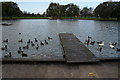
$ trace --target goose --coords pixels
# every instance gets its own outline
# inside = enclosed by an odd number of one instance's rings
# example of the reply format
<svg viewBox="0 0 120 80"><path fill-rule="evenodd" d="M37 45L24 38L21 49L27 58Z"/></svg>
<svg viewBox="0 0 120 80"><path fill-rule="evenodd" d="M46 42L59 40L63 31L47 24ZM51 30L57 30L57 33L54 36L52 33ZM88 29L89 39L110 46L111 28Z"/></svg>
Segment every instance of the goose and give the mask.
<svg viewBox="0 0 120 80"><path fill-rule="evenodd" d="M40 41L41 45L43 45L45 44L41 42L43 41Z"/></svg>
<svg viewBox="0 0 120 80"><path fill-rule="evenodd" d="M29 44L30 42L30 38L27 43Z"/></svg>
<svg viewBox="0 0 120 80"><path fill-rule="evenodd" d="M21 33L18 34L21 35Z"/></svg>
<svg viewBox="0 0 120 80"><path fill-rule="evenodd" d="M8 41L8 39L2 41L5 42L7 43Z"/></svg>
<svg viewBox="0 0 120 80"><path fill-rule="evenodd" d="M35 38L35 42L38 42L37 38Z"/></svg>
<svg viewBox="0 0 120 80"><path fill-rule="evenodd" d="M5 45L5 49L7 49L7 45Z"/></svg>
<svg viewBox="0 0 120 80"><path fill-rule="evenodd" d="M5 58L12 57L12 55L10 51L8 55L7 52L4 56Z"/></svg>
<svg viewBox="0 0 120 80"><path fill-rule="evenodd" d="M117 51L120 51L120 48L117 48Z"/></svg>
<svg viewBox="0 0 120 80"><path fill-rule="evenodd" d="M22 57L27 57L28 56L25 52L24 54L22 50Z"/></svg>
<svg viewBox="0 0 120 80"><path fill-rule="evenodd" d="M48 39L53 39L50 37L48 37Z"/></svg>
<svg viewBox="0 0 120 80"><path fill-rule="evenodd" d="M92 37L88 36L88 39L92 39Z"/></svg>
<svg viewBox="0 0 120 80"><path fill-rule="evenodd" d="M110 41L109 46L110 48L114 49L115 47Z"/></svg>
<svg viewBox="0 0 120 80"><path fill-rule="evenodd" d="M91 41L90 44L90 45L94 45L95 43L95 41Z"/></svg>
<svg viewBox="0 0 120 80"><path fill-rule="evenodd" d="M37 50L40 48L37 46L36 49Z"/></svg>
<svg viewBox="0 0 120 80"><path fill-rule="evenodd" d="M3 48L2 46L1 50L5 50L4 46Z"/></svg>
<svg viewBox="0 0 120 80"><path fill-rule="evenodd" d="M104 46L104 41L97 44L100 46Z"/></svg>
<svg viewBox="0 0 120 80"><path fill-rule="evenodd" d="M48 43L45 39L45 43L48 44Z"/></svg>
<svg viewBox="0 0 120 80"><path fill-rule="evenodd" d="M23 42L22 38L21 40L18 40L18 42Z"/></svg>
<svg viewBox="0 0 120 80"><path fill-rule="evenodd" d="M24 48L22 49L29 49L29 46L27 45L22 47Z"/></svg>

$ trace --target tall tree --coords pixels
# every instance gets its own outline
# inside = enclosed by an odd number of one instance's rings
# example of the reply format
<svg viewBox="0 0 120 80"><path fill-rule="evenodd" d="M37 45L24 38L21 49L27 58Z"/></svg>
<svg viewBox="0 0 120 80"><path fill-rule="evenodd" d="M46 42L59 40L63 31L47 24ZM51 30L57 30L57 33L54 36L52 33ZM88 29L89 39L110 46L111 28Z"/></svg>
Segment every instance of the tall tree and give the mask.
<svg viewBox="0 0 120 80"><path fill-rule="evenodd" d="M2 16L5 17L10 17L11 18L15 16L19 16L22 15L22 10L21 12L17 4L13 2L2 2Z"/></svg>

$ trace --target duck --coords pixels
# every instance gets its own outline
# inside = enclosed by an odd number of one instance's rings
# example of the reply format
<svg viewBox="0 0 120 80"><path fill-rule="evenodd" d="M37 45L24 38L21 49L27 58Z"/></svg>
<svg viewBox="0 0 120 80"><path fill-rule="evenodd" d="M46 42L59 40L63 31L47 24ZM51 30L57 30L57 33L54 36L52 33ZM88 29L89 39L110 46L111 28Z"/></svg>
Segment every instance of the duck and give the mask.
<svg viewBox="0 0 120 80"><path fill-rule="evenodd" d="M23 42L22 38L21 40L18 40L18 42Z"/></svg>
<svg viewBox="0 0 120 80"><path fill-rule="evenodd" d="M110 42L109 43L109 47L113 49L116 47Z"/></svg>
<svg viewBox="0 0 120 80"><path fill-rule="evenodd" d="M35 42L38 42L37 38L35 38Z"/></svg>
<svg viewBox="0 0 120 80"><path fill-rule="evenodd" d="M120 48L117 48L117 51L120 51Z"/></svg>
<svg viewBox="0 0 120 80"><path fill-rule="evenodd" d="M12 57L12 55L10 51L8 55L7 52L4 56L5 58Z"/></svg>
<svg viewBox="0 0 120 80"><path fill-rule="evenodd" d="M24 54L22 50L22 57L27 57L28 56L25 52Z"/></svg>
<svg viewBox="0 0 120 80"><path fill-rule="evenodd" d="M100 46L104 46L104 41L101 42L97 44Z"/></svg>
<svg viewBox="0 0 120 80"><path fill-rule="evenodd" d="M27 45L22 47L24 48L22 49L29 49L29 46Z"/></svg>
<svg viewBox="0 0 120 80"><path fill-rule="evenodd" d="M48 39L53 39L50 37L48 37Z"/></svg>
<svg viewBox="0 0 120 80"><path fill-rule="evenodd" d="M41 42L43 41L40 41L41 45L43 45L45 44Z"/></svg>
<svg viewBox="0 0 120 80"><path fill-rule="evenodd" d="M30 39L26 42L29 44L30 43Z"/></svg>
<svg viewBox="0 0 120 80"><path fill-rule="evenodd" d="M7 45L5 45L5 49L7 49Z"/></svg>
<svg viewBox="0 0 120 80"><path fill-rule="evenodd" d="M40 48L37 46L36 49L37 50Z"/></svg>
<svg viewBox="0 0 120 80"><path fill-rule="evenodd" d="M88 39L92 39L92 37L88 36Z"/></svg>
<svg viewBox="0 0 120 80"><path fill-rule="evenodd" d="M5 50L4 46L3 48L2 46L1 50Z"/></svg>
<svg viewBox="0 0 120 80"><path fill-rule="evenodd" d="M18 34L21 35L21 33Z"/></svg>
<svg viewBox="0 0 120 80"><path fill-rule="evenodd" d="M48 43L45 39L45 43L48 44Z"/></svg>
<svg viewBox="0 0 120 80"><path fill-rule="evenodd" d="M8 41L8 39L2 41L5 42L7 43Z"/></svg>
<svg viewBox="0 0 120 80"><path fill-rule="evenodd" d="M90 45L94 45L95 43L95 41L91 41L90 44Z"/></svg>

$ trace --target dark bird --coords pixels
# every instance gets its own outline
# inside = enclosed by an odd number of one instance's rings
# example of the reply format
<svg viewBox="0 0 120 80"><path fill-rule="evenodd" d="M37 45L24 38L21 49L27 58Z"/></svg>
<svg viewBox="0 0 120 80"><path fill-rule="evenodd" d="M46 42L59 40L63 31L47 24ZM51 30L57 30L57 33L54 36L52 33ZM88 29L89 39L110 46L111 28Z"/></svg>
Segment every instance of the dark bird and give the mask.
<svg viewBox="0 0 120 80"><path fill-rule="evenodd" d="M48 37L49 40L53 38L49 37Z"/></svg>
<svg viewBox="0 0 120 80"><path fill-rule="evenodd" d="M8 41L8 39L2 41L5 42L7 43Z"/></svg>
<svg viewBox="0 0 120 80"><path fill-rule="evenodd" d="M48 43L45 39L45 44L49 44Z"/></svg>
<svg viewBox="0 0 120 80"><path fill-rule="evenodd" d="M90 44L90 45L94 45L95 43L95 41L91 41Z"/></svg>
<svg viewBox="0 0 120 80"><path fill-rule="evenodd" d="M45 44L41 41L40 40L41 45L43 45Z"/></svg>
<svg viewBox="0 0 120 80"><path fill-rule="evenodd" d="M88 39L92 39L92 37L88 36Z"/></svg>
<svg viewBox="0 0 120 80"><path fill-rule="evenodd" d="M37 38L35 38L35 42L38 42Z"/></svg>
<svg viewBox="0 0 120 80"><path fill-rule="evenodd" d="M27 43L29 44L30 42L30 38Z"/></svg>
<svg viewBox="0 0 120 80"><path fill-rule="evenodd" d="M120 51L120 48L117 48L117 51Z"/></svg>
<svg viewBox="0 0 120 80"><path fill-rule="evenodd" d="M37 50L40 48L37 46L36 49Z"/></svg>
<svg viewBox="0 0 120 80"><path fill-rule="evenodd" d="M23 42L22 38L21 40L18 40L18 42Z"/></svg>
<svg viewBox="0 0 120 80"><path fill-rule="evenodd" d="M22 57L27 57L28 55L27 54L22 52Z"/></svg>
<svg viewBox="0 0 120 80"><path fill-rule="evenodd" d="M4 46L3 48L2 46L1 50L5 50Z"/></svg>
<svg viewBox="0 0 120 80"><path fill-rule="evenodd" d="M33 43L30 45L34 46L36 44Z"/></svg>
<svg viewBox="0 0 120 80"><path fill-rule="evenodd" d="M8 55L7 53L3 56L6 58L12 57L12 55L10 51Z"/></svg>
<svg viewBox="0 0 120 80"><path fill-rule="evenodd" d="M18 34L21 35L21 33Z"/></svg>
<svg viewBox="0 0 120 80"><path fill-rule="evenodd" d="M7 45L5 45L5 49L7 49Z"/></svg>

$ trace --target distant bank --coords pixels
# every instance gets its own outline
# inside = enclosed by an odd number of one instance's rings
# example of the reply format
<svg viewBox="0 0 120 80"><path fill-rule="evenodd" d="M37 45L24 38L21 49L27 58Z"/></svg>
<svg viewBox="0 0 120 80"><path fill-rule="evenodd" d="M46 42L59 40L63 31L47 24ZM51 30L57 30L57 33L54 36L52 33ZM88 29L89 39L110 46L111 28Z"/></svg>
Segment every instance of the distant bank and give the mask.
<svg viewBox="0 0 120 80"><path fill-rule="evenodd" d="M47 19L51 20L64 19L72 19L85 20L103 20L108 21L106 20L116 21L120 21L120 19L114 18L98 18L92 17L94 18L90 17L63 17L59 18L45 17L12 17L12 19L11 18L3 17L5 18L0 18L0 19L5 20L11 20L22 19Z"/></svg>

